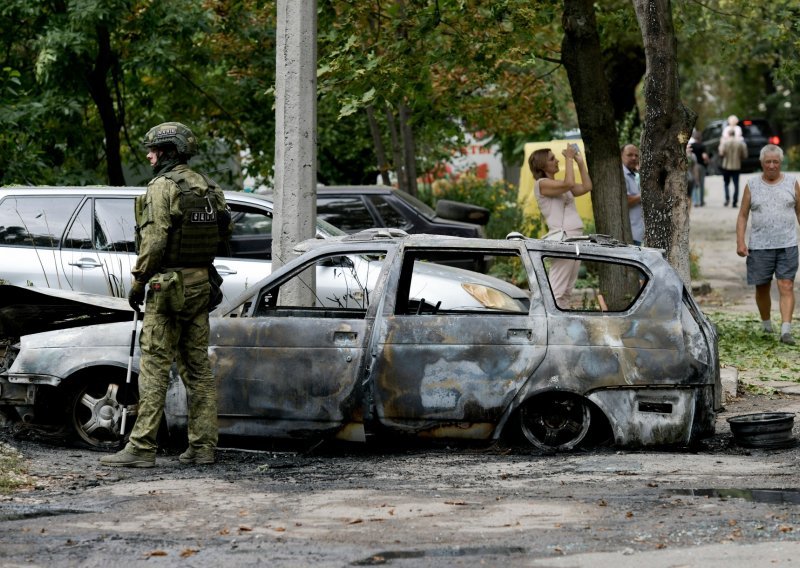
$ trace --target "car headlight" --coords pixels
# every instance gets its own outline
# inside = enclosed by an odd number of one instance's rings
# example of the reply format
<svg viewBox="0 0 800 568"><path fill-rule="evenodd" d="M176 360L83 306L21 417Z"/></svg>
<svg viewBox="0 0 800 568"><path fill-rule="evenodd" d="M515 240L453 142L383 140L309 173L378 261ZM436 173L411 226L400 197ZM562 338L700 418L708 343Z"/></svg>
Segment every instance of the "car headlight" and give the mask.
<svg viewBox="0 0 800 568"><path fill-rule="evenodd" d="M484 307L488 309L494 309L506 311L520 311L520 304L507 294L497 289L480 284L470 283L462 283L461 285L464 290Z"/></svg>

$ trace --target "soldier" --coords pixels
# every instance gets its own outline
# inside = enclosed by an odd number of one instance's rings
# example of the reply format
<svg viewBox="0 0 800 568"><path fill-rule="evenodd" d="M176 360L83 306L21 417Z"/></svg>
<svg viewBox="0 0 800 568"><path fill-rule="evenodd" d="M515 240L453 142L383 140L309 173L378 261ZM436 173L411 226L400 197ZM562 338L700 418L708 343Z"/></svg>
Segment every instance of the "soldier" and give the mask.
<svg viewBox="0 0 800 568"><path fill-rule="evenodd" d="M212 289L209 272L216 276L212 263L220 244L227 242L231 231L231 216L220 187L205 175L194 172L187 165L187 160L197 152L196 139L190 129L181 123L167 122L152 128L146 135L144 141L155 176L148 185L146 194L136 199L137 245L138 259L132 271L133 280L128 299L133 309L139 311L148 285L146 308L140 337L139 414L125 448L115 454L101 458L100 463L107 466L136 467L154 467L157 447L156 437L162 417L172 361L177 357L189 400L188 449L178 457L182 464L213 464L217 437L216 389L208 357L210 296Z"/></svg>

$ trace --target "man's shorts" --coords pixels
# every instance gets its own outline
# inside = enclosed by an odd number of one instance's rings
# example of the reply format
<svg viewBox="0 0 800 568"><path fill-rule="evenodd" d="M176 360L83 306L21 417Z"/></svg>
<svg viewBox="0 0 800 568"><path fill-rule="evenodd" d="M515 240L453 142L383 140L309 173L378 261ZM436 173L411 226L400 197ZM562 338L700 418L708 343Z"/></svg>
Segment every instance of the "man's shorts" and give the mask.
<svg viewBox="0 0 800 568"><path fill-rule="evenodd" d="M771 282L774 274L777 279L794 280L798 269L798 246L783 248L750 250L746 259L748 285L762 285Z"/></svg>

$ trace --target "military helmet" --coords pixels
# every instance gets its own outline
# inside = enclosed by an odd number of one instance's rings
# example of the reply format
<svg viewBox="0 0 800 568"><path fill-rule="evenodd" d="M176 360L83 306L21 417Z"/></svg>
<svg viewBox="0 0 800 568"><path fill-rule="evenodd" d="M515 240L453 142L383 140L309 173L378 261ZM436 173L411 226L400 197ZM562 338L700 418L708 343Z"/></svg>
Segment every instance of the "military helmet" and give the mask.
<svg viewBox="0 0 800 568"><path fill-rule="evenodd" d="M179 154L183 154L191 157L197 153L197 140L191 130L183 124L178 122L165 122L150 129L145 136L143 142L144 146L150 148L170 144L174 144Z"/></svg>

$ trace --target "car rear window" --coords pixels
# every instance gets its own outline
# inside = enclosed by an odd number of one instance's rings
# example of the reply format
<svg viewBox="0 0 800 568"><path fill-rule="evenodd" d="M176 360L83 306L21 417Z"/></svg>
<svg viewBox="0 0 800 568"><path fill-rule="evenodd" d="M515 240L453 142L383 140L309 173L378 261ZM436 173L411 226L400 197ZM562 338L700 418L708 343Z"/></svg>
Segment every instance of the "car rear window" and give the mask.
<svg viewBox="0 0 800 568"><path fill-rule="evenodd" d="M28 196L24 197L7 197L0 205L0 244L7 245L37 247L56 248L60 246L62 237L68 222L81 200L81 197Z"/></svg>

